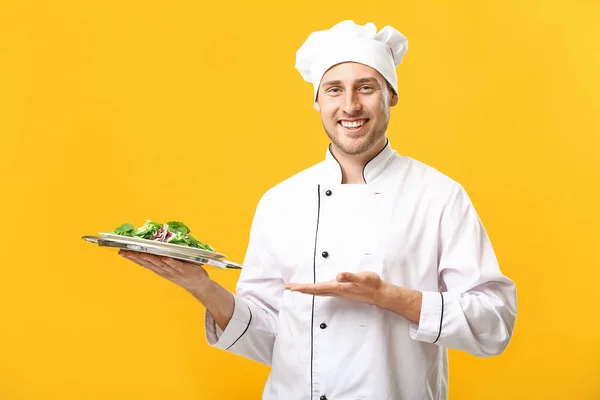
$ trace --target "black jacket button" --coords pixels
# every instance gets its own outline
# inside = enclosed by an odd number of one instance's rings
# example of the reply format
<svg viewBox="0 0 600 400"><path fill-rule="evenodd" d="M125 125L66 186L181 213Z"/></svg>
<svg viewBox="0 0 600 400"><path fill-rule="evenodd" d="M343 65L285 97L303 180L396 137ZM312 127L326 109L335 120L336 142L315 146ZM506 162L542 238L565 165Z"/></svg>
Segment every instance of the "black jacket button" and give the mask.
<svg viewBox="0 0 600 400"><path fill-rule="evenodd" d="M331 196L332 195L332 191L331 190L327 190L325 194L328 196Z"/></svg>
<svg viewBox="0 0 600 400"><path fill-rule="evenodd" d="M324 323L321 323L320 326L321 329L324 329L328 326Z"/></svg>
<svg viewBox="0 0 600 400"><path fill-rule="evenodd" d="M323 395L324 396L320 396L320 400L327 400L327 397Z"/></svg>
<svg viewBox="0 0 600 400"><path fill-rule="evenodd" d="M329 255L327 251L323 251L325 252L322 252L322 256L323 258L327 258Z"/></svg>

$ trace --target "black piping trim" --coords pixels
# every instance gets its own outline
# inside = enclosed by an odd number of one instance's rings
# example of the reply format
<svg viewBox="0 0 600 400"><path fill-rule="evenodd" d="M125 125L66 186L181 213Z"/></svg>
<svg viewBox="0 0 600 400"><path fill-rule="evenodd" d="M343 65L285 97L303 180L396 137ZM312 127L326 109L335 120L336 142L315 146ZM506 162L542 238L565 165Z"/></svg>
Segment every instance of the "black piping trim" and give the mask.
<svg viewBox="0 0 600 400"><path fill-rule="evenodd" d="M239 340L247 331L249 327L252 320L252 313L250 307L249 308L247 304L246 306L247 306L250 313L250 318L248 324L246 328L240 336L228 347L227 348L226 350L228 350L236 344Z"/></svg>
<svg viewBox="0 0 600 400"><path fill-rule="evenodd" d="M363 179L366 185L367 182L364 173L367 165L381 154L387 147L389 143L389 138L387 138L386 141L386 145L372 158L364 165L362 172Z"/></svg>
<svg viewBox="0 0 600 400"><path fill-rule="evenodd" d="M440 325L438 335L436 339L433 343L436 343L440 337L442 328L442 324L444 312L444 300L443 295L440 291L441 299L441 312Z"/></svg>
<svg viewBox="0 0 600 400"><path fill-rule="evenodd" d="M314 397L313 396L313 360L314 338L313 336L314 332L314 313L315 297L313 294L312 298L311 321L311 360L310 371L311 389L310 398ZM313 283L316 283L316 264L317 242L319 225L320 213L320 185L318 185L318 202L317 217L315 235L315 240L313 260Z"/></svg>
<svg viewBox="0 0 600 400"><path fill-rule="evenodd" d="M341 165L331 150L331 145L329 145L329 151L331 155L338 164L338 165L340 169L340 176L341 176L340 180L340 184L344 183L343 182L343 173Z"/></svg>

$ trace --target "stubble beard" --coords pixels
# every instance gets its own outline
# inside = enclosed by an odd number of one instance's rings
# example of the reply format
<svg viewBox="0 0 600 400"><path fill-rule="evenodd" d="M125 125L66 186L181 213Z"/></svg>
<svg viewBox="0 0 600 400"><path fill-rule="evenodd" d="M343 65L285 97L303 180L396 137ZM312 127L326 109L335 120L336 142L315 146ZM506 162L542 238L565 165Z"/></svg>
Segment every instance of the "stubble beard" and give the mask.
<svg viewBox="0 0 600 400"><path fill-rule="evenodd" d="M332 143L345 154L354 156L362 154L368 151L376 143L385 136L389 123L389 112L385 117L385 122L379 130L373 131L377 127L371 126L368 132L363 136L367 138L356 147L347 145L340 139L336 133L328 129L323 120L322 121L323 127ZM334 130L338 128L339 123L336 123Z"/></svg>

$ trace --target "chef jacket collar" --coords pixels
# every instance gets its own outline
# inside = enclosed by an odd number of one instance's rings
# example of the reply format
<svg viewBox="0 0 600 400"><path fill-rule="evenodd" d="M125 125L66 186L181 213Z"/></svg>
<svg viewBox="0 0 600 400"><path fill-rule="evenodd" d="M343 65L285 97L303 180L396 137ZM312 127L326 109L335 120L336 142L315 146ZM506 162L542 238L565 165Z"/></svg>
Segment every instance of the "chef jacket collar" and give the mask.
<svg viewBox="0 0 600 400"><path fill-rule="evenodd" d="M363 169L363 176L365 183L369 184L383 172L390 158L394 154L394 150L392 150L388 139L385 146L377 155L367 162ZM331 144L327 147L325 164L327 168L327 179L329 183L342 184L342 171L341 166L331 151Z"/></svg>

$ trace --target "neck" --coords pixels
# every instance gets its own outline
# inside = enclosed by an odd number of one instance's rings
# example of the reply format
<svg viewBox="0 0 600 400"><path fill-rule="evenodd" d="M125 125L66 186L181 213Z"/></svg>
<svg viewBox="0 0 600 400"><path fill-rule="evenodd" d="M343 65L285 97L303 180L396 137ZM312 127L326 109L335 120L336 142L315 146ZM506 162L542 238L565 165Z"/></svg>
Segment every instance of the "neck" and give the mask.
<svg viewBox="0 0 600 400"><path fill-rule="evenodd" d="M365 184L363 173L365 165L384 149L387 143L387 138L384 136L365 152L357 155L352 155L345 153L332 144L330 150L340 165L342 172L342 184Z"/></svg>

